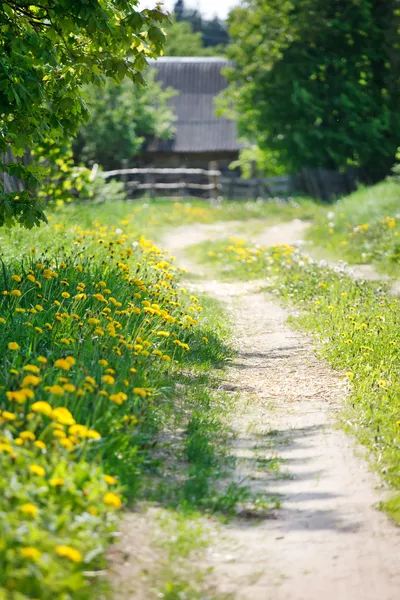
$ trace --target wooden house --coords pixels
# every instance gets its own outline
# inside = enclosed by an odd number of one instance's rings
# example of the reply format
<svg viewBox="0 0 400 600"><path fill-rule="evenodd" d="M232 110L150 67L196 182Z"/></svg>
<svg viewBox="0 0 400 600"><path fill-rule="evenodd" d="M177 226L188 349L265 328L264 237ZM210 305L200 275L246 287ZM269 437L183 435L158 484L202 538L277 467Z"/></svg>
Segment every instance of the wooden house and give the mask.
<svg viewBox="0 0 400 600"><path fill-rule="evenodd" d="M149 142L139 158L140 166L169 167L207 168L211 161L217 161L221 171L227 171L230 163L238 158L240 146L237 137L236 123L232 120L216 116L214 100L219 93L227 87L227 82L221 71L227 64L228 60L218 57L162 57L152 62L152 67L157 69L156 78L162 82L163 88L172 87L178 92L170 101L176 117L174 138L166 141L155 139Z"/></svg>

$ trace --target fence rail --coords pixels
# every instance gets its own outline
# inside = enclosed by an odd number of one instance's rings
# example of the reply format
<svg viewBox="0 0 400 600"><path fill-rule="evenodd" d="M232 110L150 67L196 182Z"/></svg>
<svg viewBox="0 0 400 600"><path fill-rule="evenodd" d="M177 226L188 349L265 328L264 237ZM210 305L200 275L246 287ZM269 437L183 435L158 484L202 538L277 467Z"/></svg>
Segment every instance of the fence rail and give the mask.
<svg viewBox="0 0 400 600"><path fill-rule="evenodd" d="M321 168L305 168L294 176L286 175L263 178L254 176L248 179L242 179L233 172L231 176L225 172L221 174L216 161L211 161L208 169L200 168L122 168L102 173L103 178L119 177L125 183L127 190L133 193L146 190L153 196L156 191L165 190L166 194L177 190L182 198L185 191L196 191L203 195L208 194L211 198L221 196L233 199L260 198L266 198L276 196L288 196L294 191L303 193L326 201L343 196L355 190L357 180L367 181L365 174L358 169L348 169L345 173ZM137 176L135 180L130 180L130 176ZM202 182L202 178L207 178L207 183ZM122 166L126 166L127 161L123 161ZM165 181L159 181L161 176ZM174 183L170 178L175 177Z"/></svg>
<svg viewBox="0 0 400 600"><path fill-rule="evenodd" d="M120 177L125 184L126 189L131 193L138 191L148 191L152 197L156 191L163 190L167 192L178 191L183 198L185 190L196 191L207 194L212 198L217 198L221 191L221 184L220 182L221 172L217 167L216 163L212 162L209 169L197 168L186 168L182 167L178 168L124 168L112 170L101 174L106 179L114 177ZM179 181L159 181L160 177L164 177L166 179L171 176ZM129 180L129 176L137 176L137 179ZM204 178L207 178L207 183L204 182Z"/></svg>

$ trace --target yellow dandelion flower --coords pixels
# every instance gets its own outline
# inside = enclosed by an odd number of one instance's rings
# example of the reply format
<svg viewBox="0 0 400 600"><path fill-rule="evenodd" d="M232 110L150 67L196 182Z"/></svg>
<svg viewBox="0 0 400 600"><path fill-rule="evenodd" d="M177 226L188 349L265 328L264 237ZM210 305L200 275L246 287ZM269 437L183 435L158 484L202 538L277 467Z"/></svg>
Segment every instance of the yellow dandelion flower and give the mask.
<svg viewBox="0 0 400 600"><path fill-rule="evenodd" d="M15 342L9 342L8 345L8 349L11 350L16 351L20 349L20 346Z"/></svg>
<svg viewBox="0 0 400 600"><path fill-rule="evenodd" d="M29 466L29 470L32 474L42 477L46 476L45 475L45 469L39 465L34 464Z"/></svg>
<svg viewBox="0 0 400 600"><path fill-rule="evenodd" d="M76 391L76 386L70 383L67 383L63 385L65 391L68 392L72 393L72 392Z"/></svg>
<svg viewBox="0 0 400 600"><path fill-rule="evenodd" d="M148 392L143 388L134 388L133 391L135 394L140 396L144 398L148 396Z"/></svg>
<svg viewBox="0 0 400 600"><path fill-rule="evenodd" d="M52 409L51 405L47 402L43 401L38 401L31 405L31 410L34 412L40 413L49 416L52 414Z"/></svg>
<svg viewBox="0 0 400 600"><path fill-rule="evenodd" d="M20 434L21 439L26 440L34 441L36 438L35 434L33 432L29 431L22 431Z"/></svg>
<svg viewBox="0 0 400 600"><path fill-rule="evenodd" d="M67 545L58 545L55 549L56 554L61 557L66 558L73 562L78 563L82 562L83 558L82 554L79 551L72 547Z"/></svg>
<svg viewBox="0 0 400 600"><path fill-rule="evenodd" d="M115 477L108 475L104 475L104 477L103 478L106 483L110 485L113 485L117 483L117 479Z"/></svg>
<svg viewBox="0 0 400 600"><path fill-rule="evenodd" d="M63 478L58 477L54 477L49 480L49 485L52 487L60 487L64 486L65 482Z"/></svg>
<svg viewBox="0 0 400 600"><path fill-rule="evenodd" d="M67 425L67 426L75 424L75 421L71 413L67 408L63 407L56 407L52 412L52 418L56 420L62 425Z"/></svg>
<svg viewBox="0 0 400 600"><path fill-rule="evenodd" d="M41 552L35 548L30 546L27 546L20 549L20 555L24 558L35 561L36 561L40 560Z"/></svg>
<svg viewBox="0 0 400 600"><path fill-rule="evenodd" d="M16 419L16 415L15 414L8 411L3 411L1 414L1 418L2 418L7 421L12 421Z"/></svg>
<svg viewBox="0 0 400 600"><path fill-rule="evenodd" d="M95 430L89 429L86 436L89 439L101 439L101 434Z"/></svg>
<svg viewBox="0 0 400 600"><path fill-rule="evenodd" d="M69 451L73 450L74 446L74 445L70 439L66 438L60 440L60 444L67 450Z"/></svg>
<svg viewBox="0 0 400 600"><path fill-rule="evenodd" d="M30 364L28 364L23 367L24 372L25 371L30 372L34 374L36 374L40 373L40 369L36 365Z"/></svg>
<svg viewBox="0 0 400 600"><path fill-rule="evenodd" d="M63 358L59 358L61 359L57 359L54 363L54 367L57 368L62 369L66 371L69 371L71 367L70 362Z"/></svg>
<svg viewBox="0 0 400 600"><path fill-rule="evenodd" d="M110 384L111 385L115 383L115 378L110 375L104 375L102 378L102 382L106 384Z"/></svg>
<svg viewBox="0 0 400 600"><path fill-rule="evenodd" d="M41 383L42 379L41 378L36 376L37 375L29 375L23 378L22 385L23 387L32 386L36 387L37 386Z"/></svg>
<svg viewBox="0 0 400 600"><path fill-rule="evenodd" d="M11 279L19 283L22 279L19 275L15 274L13 275L12 275Z"/></svg>
<svg viewBox="0 0 400 600"><path fill-rule="evenodd" d="M12 448L8 443L4 442L0 442L0 452L4 452L10 454L14 453L13 452Z"/></svg>
<svg viewBox="0 0 400 600"><path fill-rule="evenodd" d="M20 290L16 289L14 289L11 293L12 296L18 297L22 296L22 294Z"/></svg>
<svg viewBox="0 0 400 600"><path fill-rule="evenodd" d="M111 507L118 509L121 507L122 503L120 497L113 493L109 492L104 495L103 500L105 504Z"/></svg>
<svg viewBox="0 0 400 600"><path fill-rule="evenodd" d="M20 511L27 515L34 517L38 515L39 510L38 509L34 504L30 503L25 503L19 507Z"/></svg>
<svg viewBox="0 0 400 600"><path fill-rule="evenodd" d="M45 450L46 448L46 444L40 440L38 440L34 442L34 446L35 446L41 450Z"/></svg>
<svg viewBox="0 0 400 600"><path fill-rule="evenodd" d="M61 396L64 394L64 390L61 386L56 384L57 385L48 386L46 389L52 394L57 396Z"/></svg>

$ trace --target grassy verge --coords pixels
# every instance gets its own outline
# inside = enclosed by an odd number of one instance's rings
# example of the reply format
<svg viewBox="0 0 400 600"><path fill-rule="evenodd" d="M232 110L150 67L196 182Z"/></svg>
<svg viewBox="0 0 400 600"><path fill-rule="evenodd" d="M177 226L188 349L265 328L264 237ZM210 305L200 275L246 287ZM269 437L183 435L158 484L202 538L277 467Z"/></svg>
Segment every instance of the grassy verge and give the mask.
<svg viewBox="0 0 400 600"><path fill-rule="evenodd" d="M229 237L231 238L215 241L207 241L191 246L185 250L188 256L201 263L211 265L222 278L229 280L233 280L237 279L248 280L260 278L264 277L268 263L266 252L268 248L260 246L255 246L245 239L237 237Z"/></svg>
<svg viewBox="0 0 400 600"><path fill-rule="evenodd" d="M385 287L376 284L355 282L344 272L331 269L316 263L293 247L273 247L267 250L247 248L243 254L241 244L226 241L214 244L215 256L209 256L211 245L197 249L198 255L219 265L224 273L224 264L230 264L229 277L244 278L249 264L253 275L269 277L269 288L301 310L296 320L298 325L314 334L320 342L320 349L335 369L342 371L351 384L351 392L347 403L346 425L374 454L376 467L393 489L400 492L400 373L399 369L400 299L391 296ZM400 493L384 506L396 521L400 523Z"/></svg>
<svg viewBox="0 0 400 600"><path fill-rule="evenodd" d="M307 237L317 246L321 247L329 254L340 258L352 264L374 263L380 271L397 276L400 272L400 185L392 181L387 181L370 188L362 188L323 211L316 213L314 223L307 233Z"/></svg>
<svg viewBox="0 0 400 600"><path fill-rule="evenodd" d="M296 218L311 219L321 208L313 201L306 198L300 198L285 201L225 201L218 205L212 205L207 201L189 200L178 202L164 200L126 202L116 201L100 204L65 204L49 213L50 232L56 230L58 234L55 238L49 232L49 228L45 226L28 233L23 228L15 228L11 237L6 229L0 230L0 254L4 259L22 257L28 253L31 245L53 253L63 240L67 248L73 236L72 228L77 224L84 229L90 229L95 221L99 223L149 237L158 236L163 228L200 223L213 223L217 221L247 220L254 219L288 220Z"/></svg>
<svg viewBox="0 0 400 600"><path fill-rule="evenodd" d="M98 597L84 574L104 567L104 552L117 525L117 512L125 498L161 496L162 482L147 475L163 470L162 456L156 457L154 448L166 446L159 441L175 419L184 429L181 446L184 466L168 487L168 501L175 506L199 506L210 511L230 509L239 496L235 490L217 492L213 483L224 466L218 457L221 440L228 434L223 424L222 408L230 406L228 400L209 391L212 381L211 369L222 365L231 355L219 327L203 313L199 299L180 287L180 270L149 241L137 237L127 218L118 227L96 221L93 225L76 225L74 213L51 219L51 226L30 232L2 233L1 246L3 260L0 272L0 424L1 512L0 595L9 598L80 598ZM109 215L116 214L113 206L108 208ZM195 382L196 390L188 392Z"/></svg>

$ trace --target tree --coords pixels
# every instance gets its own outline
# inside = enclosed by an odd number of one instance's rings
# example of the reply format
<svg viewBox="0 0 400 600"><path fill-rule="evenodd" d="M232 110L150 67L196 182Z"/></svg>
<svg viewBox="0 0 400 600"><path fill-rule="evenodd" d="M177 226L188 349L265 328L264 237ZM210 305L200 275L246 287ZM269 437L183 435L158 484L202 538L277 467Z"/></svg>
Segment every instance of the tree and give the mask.
<svg viewBox="0 0 400 600"><path fill-rule="evenodd" d="M164 55L169 56L220 56L224 54L224 48L222 45L205 47L203 41L201 32L194 32L191 24L187 21L179 21L173 20L170 24L165 27L166 41L164 48Z"/></svg>
<svg viewBox="0 0 400 600"><path fill-rule="evenodd" d="M400 7L398 0L269 0L247 0L245 5L234 10L228 20L232 42L227 51L234 64L227 74L231 84L225 96L226 105L234 103L241 133L267 151L276 151L288 170L295 171L303 167L345 168L350 165L365 168L373 179L385 176L393 162L400 136L398 49L393 49L399 38L396 12Z"/></svg>
<svg viewBox="0 0 400 600"><path fill-rule="evenodd" d="M81 124L89 119L90 115L82 94L83 85L102 86L108 76L120 82L127 76L139 85L144 83L142 73L147 65L146 57L155 57L161 53L165 37L161 28L167 17L158 9L137 10L137 0L9 0L0 4L0 152L2 157L10 148L15 157L22 157L27 148L33 149L48 139L64 144L76 134ZM30 227L45 220L43 206L35 191L44 173L44 167L33 163L25 166L21 160L9 163L1 160L0 171L23 179L27 187L23 193L6 194L0 178L0 225L18 223Z"/></svg>
<svg viewBox="0 0 400 600"><path fill-rule="evenodd" d="M229 40L229 35L225 23L216 17L211 20L204 19L199 11L194 9L186 9L183 0L177 0L173 10L173 16L176 23L180 23L184 22L189 23L193 32L201 34L202 43L205 48L218 46L219 50L227 44Z"/></svg>
<svg viewBox="0 0 400 600"><path fill-rule="evenodd" d="M163 139L168 139L173 133L173 113L166 102L175 94L173 90L163 90L161 84L155 81L153 69L145 75L149 84L145 87L138 85L127 79L118 84L110 80L102 89L92 85L86 90L86 101L92 117L86 125L82 126L73 145L75 162L96 162L106 169L119 168L122 159L129 159L136 155L142 148L145 141L154 136Z"/></svg>

